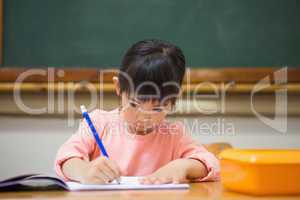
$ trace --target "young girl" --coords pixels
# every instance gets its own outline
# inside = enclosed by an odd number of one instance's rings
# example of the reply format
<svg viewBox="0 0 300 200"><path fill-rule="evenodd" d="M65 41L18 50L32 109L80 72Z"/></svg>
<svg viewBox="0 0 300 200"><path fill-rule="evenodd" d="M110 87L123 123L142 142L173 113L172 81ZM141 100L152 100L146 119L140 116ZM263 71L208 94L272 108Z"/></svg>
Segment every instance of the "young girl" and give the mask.
<svg viewBox="0 0 300 200"><path fill-rule="evenodd" d="M169 122L164 118L174 107L185 72L185 59L181 49L169 43L157 40L145 40L136 43L127 51L123 59L118 77L113 78L117 94L121 100L120 108L108 112L96 109L89 114L108 152L109 158L102 156L98 148L86 122L82 121L77 132L66 142L62 145L58 152L55 163L55 170L58 175L66 180L77 181L83 183L90 183L104 184L123 176L144 176L139 180L143 184L181 183L191 181L211 181L219 179L219 161L202 146L193 141L185 129L183 124L178 122Z"/></svg>

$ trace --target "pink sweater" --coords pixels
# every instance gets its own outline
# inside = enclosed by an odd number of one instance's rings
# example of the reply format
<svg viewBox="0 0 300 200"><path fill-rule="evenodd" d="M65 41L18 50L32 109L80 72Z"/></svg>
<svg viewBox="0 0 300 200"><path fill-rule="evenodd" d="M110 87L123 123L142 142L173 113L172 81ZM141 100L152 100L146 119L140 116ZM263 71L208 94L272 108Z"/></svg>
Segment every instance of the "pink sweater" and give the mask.
<svg viewBox="0 0 300 200"><path fill-rule="evenodd" d="M122 176L144 176L152 173L161 167L173 160L181 158L190 158L199 160L205 164L209 172L207 176L196 181L210 181L219 180L219 173L220 169L218 160L213 154L209 152L202 146L193 141L185 129L183 123L177 122L172 123L165 121L160 124L154 132L147 135L135 135L128 133L123 120L120 116L118 109L108 112L101 110L94 110L90 115L93 122L105 147L110 158L118 164L121 170ZM67 180L62 171L62 163L68 159L75 157L90 161L95 159L101 154L90 131L88 126L85 121L82 121L76 134L72 135L61 147L58 152L55 162L55 170L57 175Z"/></svg>

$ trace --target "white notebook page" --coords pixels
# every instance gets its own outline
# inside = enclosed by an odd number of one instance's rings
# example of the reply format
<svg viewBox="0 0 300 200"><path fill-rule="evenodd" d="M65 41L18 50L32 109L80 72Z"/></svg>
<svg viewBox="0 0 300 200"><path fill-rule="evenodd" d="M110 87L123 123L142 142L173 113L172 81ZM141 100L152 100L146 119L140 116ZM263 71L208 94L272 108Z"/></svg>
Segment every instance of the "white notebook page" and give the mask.
<svg viewBox="0 0 300 200"><path fill-rule="evenodd" d="M120 184L119 184L115 181L109 184L98 185L92 184L82 184L75 182L67 182L70 191L74 191L95 190L138 190L157 189L188 189L190 185L186 184L170 184L150 185L144 185L139 183L138 179L142 177L134 177L136 176L128 177L122 176L121 179Z"/></svg>

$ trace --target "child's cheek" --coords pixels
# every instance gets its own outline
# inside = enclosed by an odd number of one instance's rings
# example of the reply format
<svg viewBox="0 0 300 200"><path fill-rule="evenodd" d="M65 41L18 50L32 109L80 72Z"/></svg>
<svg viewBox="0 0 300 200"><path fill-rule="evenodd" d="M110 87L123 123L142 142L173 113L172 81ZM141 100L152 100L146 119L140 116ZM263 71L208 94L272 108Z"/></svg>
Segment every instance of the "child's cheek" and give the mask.
<svg viewBox="0 0 300 200"><path fill-rule="evenodd" d="M137 117L135 113L130 111L124 111L123 114L123 118L126 122L130 124L135 123Z"/></svg>
<svg viewBox="0 0 300 200"><path fill-rule="evenodd" d="M157 115L154 117L152 117L152 120L154 124L158 124L162 122L165 118L165 115L163 114L159 114L161 115Z"/></svg>

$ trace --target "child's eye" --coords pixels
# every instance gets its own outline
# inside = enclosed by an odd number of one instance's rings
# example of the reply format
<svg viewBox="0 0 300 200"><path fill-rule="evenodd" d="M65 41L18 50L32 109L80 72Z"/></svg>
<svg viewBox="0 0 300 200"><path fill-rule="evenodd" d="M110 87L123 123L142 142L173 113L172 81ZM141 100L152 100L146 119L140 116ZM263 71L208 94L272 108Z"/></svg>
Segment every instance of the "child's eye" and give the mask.
<svg viewBox="0 0 300 200"><path fill-rule="evenodd" d="M133 102L129 102L130 106L134 108L138 107L137 106L137 103Z"/></svg>
<svg viewBox="0 0 300 200"><path fill-rule="evenodd" d="M162 112L163 110L163 108L159 107L155 108L153 108L153 111L158 112Z"/></svg>

